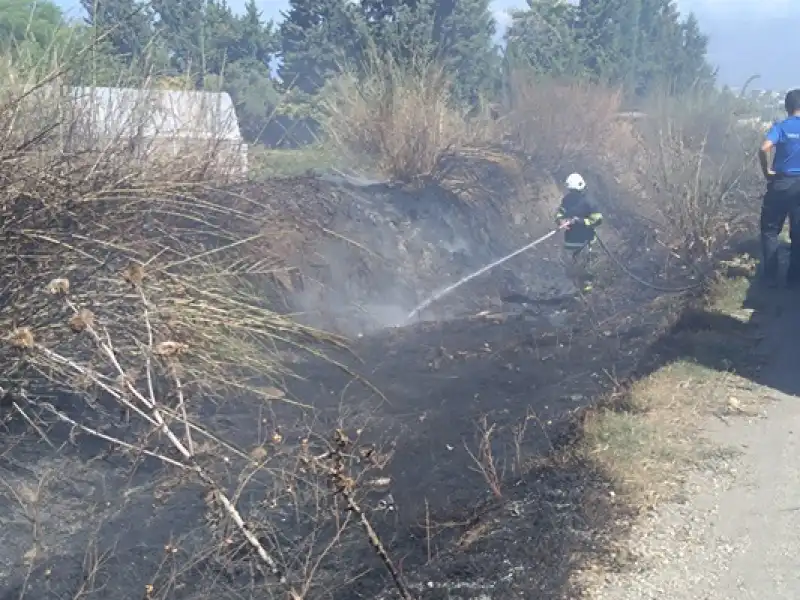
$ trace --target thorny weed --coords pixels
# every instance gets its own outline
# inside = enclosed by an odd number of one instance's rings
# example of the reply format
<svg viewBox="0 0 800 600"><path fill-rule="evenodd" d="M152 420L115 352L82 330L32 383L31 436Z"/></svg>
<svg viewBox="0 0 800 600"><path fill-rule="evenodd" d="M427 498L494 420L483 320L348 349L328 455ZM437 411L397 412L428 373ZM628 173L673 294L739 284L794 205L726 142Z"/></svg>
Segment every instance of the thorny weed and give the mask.
<svg viewBox="0 0 800 600"><path fill-rule="evenodd" d="M40 342L34 329L24 327L13 330L6 340L22 360L44 373L74 373L83 376L102 396L124 410L140 427L132 425L112 432L73 417L49 402L38 401L22 390L20 411L27 413L29 423L37 420L28 413L39 412L67 424L75 432L93 436L131 454L151 456L185 476L199 480L206 489L209 522L222 554L218 559L229 563L247 559L252 567L295 598L306 598L317 585L314 580L323 563L339 544L350 524L358 524L404 599L412 597L372 525L358 493L361 486L384 486L383 478L367 478L373 470L383 470L391 456L349 437L343 429L336 429L330 442L309 430L294 453L279 452L284 437L275 429L269 444L246 453L205 428L193 417L194 389L182 380L182 362L192 351L191 345L170 339L170 330L163 325L142 284L148 274L142 269L135 269L136 276L124 275L138 297L145 336L137 346L141 370L135 374L113 340L104 317L76 304L71 297L73 287L67 278L56 278L46 287L49 294L59 299L69 317L65 325L75 337L87 340L102 360L91 363L74 360ZM288 497L296 512L295 517L301 524L310 509L316 524L302 541L287 545L286 536L269 522L269 509L285 503ZM274 491L261 511L242 513L239 506L247 489L269 490L271 485ZM231 494L221 482L233 464L242 465L236 489ZM165 584L152 584L148 593L153 598Z"/></svg>
<svg viewBox="0 0 800 600"><path fill-rule="evenodd" d="M493 450L493 436L496 430L496 424L489 425L487 417L483 416L479 422L478 429L478 443L477 454L472 452L466 443L464 444L466 451L475 465L474 469L482 476L493 496L498 500L502 499L503 495L502 488L502 473L498 472Z"/></svg>
<svg viewBox="0 0 800 600"><path fill-rule="evenodd" d="M131 286L141 282L137 269L147 269L149 294L175 341L193 345L191 360L182 361L182 379L221 399L233 393L275 401L273 391L288 374L276 358L278 347L308 348L311 340L323 339L340 344L342 340L296 324L293 320L275 313L263 294L284 271L285 246L304 248L321 229L309 222L297 239L299 212L250 199L219 147L226 142L216 128L207 139L193 139L188 147L158 129L158 120L145 109L157 93L154 80L145 81L120 104L66 91L70 65L56 65L51 69L7 74L0 99L0 230L5 242L4 260L0 261L0 324L5 330L32 326L49 345L70 344L61 329L50 327L59 317L38 292L65 273L74 285L73 299L88 310L103 306L113 338L124 354L137 354L132 334L142 327L137 313L130 310ZM32 374L21 372L16 357L7 354L3 389L12 390ZM106 115L108 131L90 126L99 112ZM78 373L71 378L69 387L88 381ZM175 157L163 146L178 143ZM140 128L154 129L142 140ZM203 104L195 108L205 117Z"/></svg>

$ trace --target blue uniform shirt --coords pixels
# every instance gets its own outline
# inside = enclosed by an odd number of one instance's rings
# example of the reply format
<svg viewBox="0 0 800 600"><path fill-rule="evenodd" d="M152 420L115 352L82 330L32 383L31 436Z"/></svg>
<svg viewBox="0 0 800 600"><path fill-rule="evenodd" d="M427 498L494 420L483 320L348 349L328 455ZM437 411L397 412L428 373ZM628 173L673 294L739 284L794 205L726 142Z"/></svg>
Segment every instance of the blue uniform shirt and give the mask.
<svg viewBox="0 0 800 600"><path fill-rule="evenodd" d="M775 147L775 154L773 164L773 170L779 175L800 176L800 116L792 116L782 121L775 123L767 132L766 137Z"/></svg>

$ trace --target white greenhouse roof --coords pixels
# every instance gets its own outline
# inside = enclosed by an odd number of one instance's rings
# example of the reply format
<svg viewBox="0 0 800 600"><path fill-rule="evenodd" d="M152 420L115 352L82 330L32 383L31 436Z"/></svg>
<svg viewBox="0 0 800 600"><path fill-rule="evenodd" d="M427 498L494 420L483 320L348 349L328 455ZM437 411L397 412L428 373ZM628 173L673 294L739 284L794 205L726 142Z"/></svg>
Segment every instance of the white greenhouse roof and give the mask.
<svg viewBox="0 0 800 600"><path fill-rule="evenodd" d="M229 94L223 92L183 91L148 89L99 87L73 87L67 89L67 96L72 96L81 118L92 122L92 129L96 135L107 137L118 137L140 135L147 138L158 137L172 138L176 137L221 139L231 141L241 141L241 135L233 103Z"/></svg>

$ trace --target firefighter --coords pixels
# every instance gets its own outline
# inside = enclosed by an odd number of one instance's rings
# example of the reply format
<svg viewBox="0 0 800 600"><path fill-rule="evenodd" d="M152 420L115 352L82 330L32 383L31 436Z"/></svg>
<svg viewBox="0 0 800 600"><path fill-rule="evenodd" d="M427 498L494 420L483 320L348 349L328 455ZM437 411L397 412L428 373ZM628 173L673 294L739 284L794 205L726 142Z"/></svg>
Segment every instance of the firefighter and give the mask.
<svg viewBox="0 0 800 600"><path fill-rule="evenodd" d="M565 182L567 191L556 214L556 221L559 226L566 226L564 237L564 247L568 274L584 295L592 291L593 273L592 273L595 260L593 244L596 238L596 228L602 223L603 219L588 191L584 178L577 172L568 176Z"/></svg>

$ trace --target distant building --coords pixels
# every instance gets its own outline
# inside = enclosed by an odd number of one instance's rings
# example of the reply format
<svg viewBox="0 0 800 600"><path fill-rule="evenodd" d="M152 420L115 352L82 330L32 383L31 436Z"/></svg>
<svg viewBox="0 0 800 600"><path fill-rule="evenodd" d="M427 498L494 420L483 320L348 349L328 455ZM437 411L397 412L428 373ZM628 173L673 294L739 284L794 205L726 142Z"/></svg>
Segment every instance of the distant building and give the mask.
<svg viewBox="0 0 800 600"><path fill-rule="evenodd" d="M227 93L219 92L97 87L74 87L66 89L64 106L74 113L64 116L63 121L71 124L65 142L65 149L76 150L101 149L113 144L124 144L136 158L162 156L187 158L195 155L213 160L213 168L228 175L246 175L248 149L242 137L232 99Z"/></svg>

